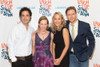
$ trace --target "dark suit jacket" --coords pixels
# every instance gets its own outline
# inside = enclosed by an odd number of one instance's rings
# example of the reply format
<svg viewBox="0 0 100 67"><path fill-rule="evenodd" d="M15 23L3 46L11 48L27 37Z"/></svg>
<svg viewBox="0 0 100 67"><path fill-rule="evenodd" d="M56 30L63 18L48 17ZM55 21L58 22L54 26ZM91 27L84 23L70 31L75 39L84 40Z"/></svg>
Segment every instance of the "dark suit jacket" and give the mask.
<svg viewBox="0 0 100 67"><path fill-rule="evenodd" d="M70 30L69 32L70 38L70 44L69 51L70 53L72 46L74 50L74 53L78 59L80 61L84 61L88 59L90 56L91 58L91 54L92 55L95 44L95 40L90 28L90 25L89 24L82 21L78 20L79 24L78 22L78 35L76 37L74 41L73 42L70 34ZM67 21L67 27L69 31L69 21ZM87 45L87 38L89 42Z"/></svg>

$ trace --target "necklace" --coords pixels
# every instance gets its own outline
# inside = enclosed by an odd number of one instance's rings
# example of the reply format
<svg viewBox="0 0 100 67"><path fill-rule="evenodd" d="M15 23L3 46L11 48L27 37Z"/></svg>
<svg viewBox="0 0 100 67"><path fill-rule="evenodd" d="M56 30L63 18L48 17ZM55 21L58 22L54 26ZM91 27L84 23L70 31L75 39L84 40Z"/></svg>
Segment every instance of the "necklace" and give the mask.
<svg viewBox="0 0 100 67"><path fill-rule="evenodd" d="M46 32L41 32L42 39L43 39L44 41L45 37Z"/></svg>

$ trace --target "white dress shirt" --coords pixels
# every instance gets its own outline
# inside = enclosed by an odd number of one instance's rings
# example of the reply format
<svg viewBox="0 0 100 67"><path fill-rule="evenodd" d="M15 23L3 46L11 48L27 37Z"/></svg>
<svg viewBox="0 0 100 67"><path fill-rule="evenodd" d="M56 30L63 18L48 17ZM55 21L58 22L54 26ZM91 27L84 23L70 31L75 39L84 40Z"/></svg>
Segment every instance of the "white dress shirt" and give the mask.
<svg viewBox="0 0 100 67"><path fill-rule="evenodd" d="M75 39L78 34L78 19L74 24L74 41ZM70 34L73 35L71 34L72 32L72 28L71 21L69 25ZM73 48L72 47L71 51L74 52Z"/></svg>
<svg viewBox="0 0 100 67"><path fill-rule="evenodd" d="M29 26L28 25L28 30L26 30L26 28L23 23L21 23L17 25L13 28L11 35L8 40L8 53L10 58L12 62L14 62L18 59L14 56L22 57L30 55L32 52L32 40L31 36L32 38L32 34L34 30L34 29Z"/></svg>

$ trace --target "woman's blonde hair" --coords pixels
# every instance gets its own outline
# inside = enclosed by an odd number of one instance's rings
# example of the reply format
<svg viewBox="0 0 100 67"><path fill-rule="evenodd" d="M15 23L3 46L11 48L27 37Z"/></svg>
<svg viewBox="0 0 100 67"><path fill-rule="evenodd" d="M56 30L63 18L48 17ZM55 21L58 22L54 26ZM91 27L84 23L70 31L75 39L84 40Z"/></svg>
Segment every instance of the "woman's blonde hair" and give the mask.
<svg viewBox="0 0 100 67"><path fill-rule="evenodd" d="M62 27L66 27L66 23L67 23L64 18L62 14L59 12L55 12L52 18L51 26L50 26L52 30L53 33L56 33L56 30L61 31ZM59 25L59 29L57 29L56 25L54 23L54 16L57 14L62 17L60 18L63 20L60 26Z"/></svg>
<svg viewBox="0 0 100 67"><path fill-rule="evenodd" d="M42 16L39 18L38 25L38 30L40 28L39 25L42 20L47 20L47 25L48 23L47 30L49 27L49 22L46 16Z"/></svg>

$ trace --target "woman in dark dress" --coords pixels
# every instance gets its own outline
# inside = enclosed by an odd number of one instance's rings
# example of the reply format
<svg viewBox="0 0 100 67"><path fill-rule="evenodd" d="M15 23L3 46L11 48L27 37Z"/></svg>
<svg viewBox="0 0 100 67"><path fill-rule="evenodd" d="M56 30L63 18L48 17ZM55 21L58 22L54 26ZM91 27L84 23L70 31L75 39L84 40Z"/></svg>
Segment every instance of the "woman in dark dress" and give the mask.
<svg viewBox="0 0 100 67"><path fill-rule="evenodd" d="M69 35L68 31L66 27L66 22L63 16L60 12L55 12L55 14L53 16L51 25L51 29L54 34L54 36L53 43L54 41L53 48L53 54L54 66L57 67L69 67L69 55L68 51L69 45Z"/></svg>
<svg viewBox="0 0 100 67"><path fill-rule="evenodd" d="M33 62L33 67L54 67L53 64L54 66L53 62L52 51L53 37L53 33L52 33L48 31L47 30L49 24L48 20L45 16L41 16L38 23L38 30L37 31L33 33L32 37L33 45L33 50L32 55L35 57L32 58Z"/></svg>

